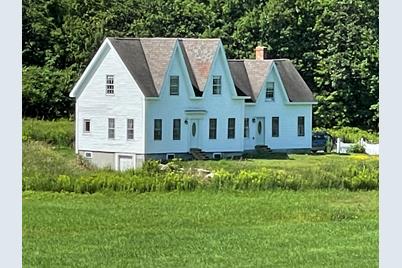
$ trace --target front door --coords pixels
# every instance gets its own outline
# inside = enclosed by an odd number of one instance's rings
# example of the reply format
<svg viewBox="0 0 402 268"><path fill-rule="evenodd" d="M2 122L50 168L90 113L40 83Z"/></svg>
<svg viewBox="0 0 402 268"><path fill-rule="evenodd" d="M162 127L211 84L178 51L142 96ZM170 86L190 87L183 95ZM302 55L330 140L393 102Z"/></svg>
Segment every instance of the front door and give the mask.
<svg viewBox="0 0 402 268"><path fill-rule="evenodd" d="M121 171L125 171L125 170L134 168L134 163L133 158L132 156L120 155L118 159L119 165L119 170Z"/></svg>
<svg viewBox="0 0 402 268"><path fill-rule="evenodd" d="M265 118L263 117L257 117L256 120L256 145L265 145Z"/></svg>
<svg viewBox="0 0 402 268"><path fill-rule="evenodd" d="M190 148L199 148L199 120L189 120L190 142Z"/></svg>

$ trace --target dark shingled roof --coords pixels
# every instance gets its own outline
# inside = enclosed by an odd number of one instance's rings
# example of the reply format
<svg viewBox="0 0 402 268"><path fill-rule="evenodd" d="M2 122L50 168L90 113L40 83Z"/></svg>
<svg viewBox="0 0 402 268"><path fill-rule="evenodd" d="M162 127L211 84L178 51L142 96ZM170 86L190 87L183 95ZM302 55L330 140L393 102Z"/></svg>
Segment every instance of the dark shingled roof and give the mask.
<svg viewBox="0 0 402 268"><path fill-rule="evenodd" d="M316 102L311 91L290 60L286 59L276 59L274 60L229 60L229 65L236 88L238 88L245 94L251 97L252 101L255 102L261 90L266 77L269 75L268 71L273 63L276 65L290 102Z"/></svg>
<svg viewBox="0 0 402 268"><path fill-rule="evenodd" d="M176 38L108 38L120 57L146 97L155 97L159 96L165 75L170 62L176 41L177 41L183 53L185 63L188 70L191 82L196 96L202 96L205 86L212 64L215 55L219 45L220 39L198 39ZM269 70L273 63L275 63L288 96L290 102L315 102L313 94L290 60L286 59L278 59L274 60L228 60L229 66L234 82L238 96L250 96L255 103Z"/></svg>
<svg viewBox="0 0 402 268"><path fill-rule="evenodd" d="M289 101L294 102L315 102L312 92L299 73L291 62L291 61L287 59L281 60L275 60L275 63L286 91L289 98Z"/></svg>
<svg viewBox="0 0 402 268"><path fill-rule="evenodd" d="M159 96L162 85L173 51L176 40L176 38L108 38L123 61L127 68L138 84L143 93L147 97L155 97Z"/></svg>
<svg viewBox="0 0 402 268"><path fill-rule="evenodd" d="M244 61L242 60L228 60L229 68L233 78L236 90L238 96L251 96L254 102L255 100L253 97L253 95L247 72L244 65Z"/></svg>
<svg viewBox="0 0 402 268"><path fill-rule="evenodd" d="M202 91L199 90L199 87L193 71L187 54L183 44L183 40L181 39L179 39L179 45L183 54L184 59L189 75L192 85L194 92L196 96L202 96Z"/></svg>
<svg viewBox="0 0 402 268"><path fill-rule="evenodd" d="M250 83L253 95L251 96L254 102L256 100L259 94L267 75L267 73L270 68L272 64L272 60L244 60L244 64L248 75L248 79L250 80Z"/></svg>
<svg viewBox="0 0 402 268"><path fill-rule="evenodd" d="M137 38L108 38L115 49L131 74L139 86L145 97L153 97L158 96L158 92L155 87L148 65L140 40Z"/></svg>
<svg viewBox="0 0 402 268"><path fill-rule="evenodd" d="M212 63L220 41L220 39L196 39L180 38L181 48L185 48L183 51L186 59L187 57L186 63L188 66L189 73L193 73L193 79L195 80L198 91L203 92L205 87L206 82L212 65Z"/></svg>
<svg viewBox="0 0 402 268"><path fill-rule="evenodd" d="M173 52L174 46L176 42L176 38L140 38L142 46L148 65L155 87L159 95L161 90L164 78Z"/></svg>

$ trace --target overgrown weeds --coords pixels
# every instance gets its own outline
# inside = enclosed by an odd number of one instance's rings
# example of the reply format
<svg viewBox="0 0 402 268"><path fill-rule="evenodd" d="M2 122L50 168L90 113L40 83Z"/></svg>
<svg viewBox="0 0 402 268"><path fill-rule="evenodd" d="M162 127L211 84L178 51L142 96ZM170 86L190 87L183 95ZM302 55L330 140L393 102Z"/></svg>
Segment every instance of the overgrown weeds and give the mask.
<svg viewBox="0 0 402 268"><path fill-rule="evenodd" d="M33 140L34 141L41 141L57 146L61 146L72 147L74 143L74 122L66 119L62 119L51 121L40 120L28 118L23 120L22 129L22 135L23 141Z"/></svg>
<svg viewBox="0 0 402 268"><path fill-rule="evenodd" d="M108 190L116 191L137 192L166 191L192 191L199 189L219 191L224 190L254 190L285 189L289 190L322 189L373 190L378 189L378 161L350 160L350 165L344 166L344 162L338 162L321 159L325 163L319 166L312 164L298 165L301 160L275 160L282 161L283 165L290 163L293 168L280 169L276 167L270 167L269 163L274 160L255 160L258 168L248 169L232 169L227 164L219 165L219 161L213 161L215 166L204 171L194 167L188 167L179 160L172 161L165 166L160 165L158 161L147 161L141 169L131 170L120 172L104 169L94 169L89 166L83 165L70 148L70 153L59 154L60 148L54 148L41 142L24 142L23 161L23 190L50 191L62 191L84 193L91 193ZM234 165L239 161L231 160ZM248 164L254 164L253 160Z"/></svg>

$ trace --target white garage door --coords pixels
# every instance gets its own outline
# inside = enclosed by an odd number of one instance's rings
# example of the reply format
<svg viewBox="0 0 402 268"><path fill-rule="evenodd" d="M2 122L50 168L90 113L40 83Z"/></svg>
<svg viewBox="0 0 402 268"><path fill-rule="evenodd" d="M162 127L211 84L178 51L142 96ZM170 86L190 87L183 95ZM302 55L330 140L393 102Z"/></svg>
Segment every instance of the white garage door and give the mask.
<svg viewBox="0 0 402 268"><path fill-rule="evenodd" d="M120 155L118 159L119 159L119 170L122 171L136 167L134 165L133 156L126 156Z"/></svg>

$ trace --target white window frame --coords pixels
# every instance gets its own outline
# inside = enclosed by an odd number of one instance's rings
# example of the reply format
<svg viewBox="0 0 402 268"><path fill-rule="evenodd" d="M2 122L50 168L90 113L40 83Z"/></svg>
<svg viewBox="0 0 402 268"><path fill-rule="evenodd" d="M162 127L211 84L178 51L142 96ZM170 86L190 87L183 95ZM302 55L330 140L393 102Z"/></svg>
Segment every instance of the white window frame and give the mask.
<svg viewBox="0 0 402 268"><path fill-rule="evenodd" d="M249 138L250 134L250 122L249 118L245 117L247 118L244 118L244 138ZM247 121L247 125L246 123Z"/></svg>
<svg viewBox="0 0 402 268"><path fill-rule="evenodd" d="M127 129L126 134L127 140L134 140L134 119L130 118L129 118L127 120ZM131 119L132 123L132 127L129 127L129 123ZM132 132L132 137L130 137L130 132Z"/></svg>
<svg viewBox="0 0 402 268"><path fill-rule="evenodd" d="M172 135L173 133L172 139L175 140L181 140L181 119L177 118L173 119L173 131ZM176 129L175 128L175 121L178 121L179 122L178 127L178 129ZM175 130L177 131L178 130L178 137L175 137Z"/></svg>
<svg viewBox="0 0 402 268"><path fill-rule="evenodd" d="M91 120L89 119L83 119L83 133L86 134L90 134L91 132ZM89 129L87 132L86 128L86 125L87 121L89 124Z"/></svg>
<svg viewBox="0 0 402 268"><path fill-rule="evenodd" d="M227 138L230 139L235 139L236 135L235 131L236 129L236 118L228 118L228 127ZM233 127L230 126L230 122L232 121L234 122ZM231 130L233 130L233 137L230 137Z"/></svg>
<svg viewBox="0 0 402 268"><path fill-rule="evenodd" d="M115 139L115 125L116 121L115 118L108 118L108 139ZM113 122L113 124L111 127L111 122ZM113 135L110 134L113 133Z"/></svg>
<svg viewBox="0 0 402 268"><path fill-rule="evenodd" d="M305 135L305 116L298 116L297 121L297 133L298 137L304 137ZM301 134L300 130L301 129L300 126L299 121L302 117L303 120L302 129L303 130Z"/></svg>
<svg viewBox="0 0 402 268"><path fill-rule="evenodd" d="M273 102L275 101L275 83L273 82L267 82L266 84L265 99L266 101ZM269 93L272 93L272 97L268 97Z"/></svg>
<svg viewBox="0 0 402 268"><path fill-rule="evenodd" d="M172 96L179 96L179 91L180 79L178 75L172 75L170 76L169 87L169 94ZM172 84L172 80L176 79L177 77L177 86L176 84ZM172 89L178 90L176 91L172 91Z"/></svg>
<svg viewBox="0 0 402 268"><path fill-rule="evenodd" d="M105 89L106 95L114 96L113 95L115 94L114 89L114 75L108 75L110 74L106 75L106 84Z"/></svg>
<svg viewBox="0 0 402 268"><path fill-rule="evenodd" d="M209 139L212 140L216 140L217 138L217 118L210 118L209 121ZM213 128L211 128L211 120L214 120L215 122L215 127ZM213 129L214 136L215 137L211 138L211 132Z"/></svg>
<svg viewBox="0 0 402 268"><path fill-rule="evenodd" d="M214 75L212 78L212 94L215 95L221 95L222 89L222 76L220 75ZM219 81L219 83L214 83L216 82L215 80Z"/></svg>
<svg viewBox="0 0 402 268"><path fill-rule="evenodd" d="M162 134L163 136L162 128L163 130L163 123L162 119L158 118L154 119L154 128L153 139L156 141L161 141L163 137ZM160 138L158 139L155 138L156 134L155 136L156 131L159 131L160 133ZM157 121L155 120L160 120L160 128L156 128L156 123Z"/></svg>
<svg viewBox="0 0 402 268"><path fill-rule="evenodd" d="M271 136L274 138L279 138L280 136L280 120L279 116L273 116L271 120L271 125L272 131ZM277 135L273 135L274 133L274 118L277 118Z"/></svg>

